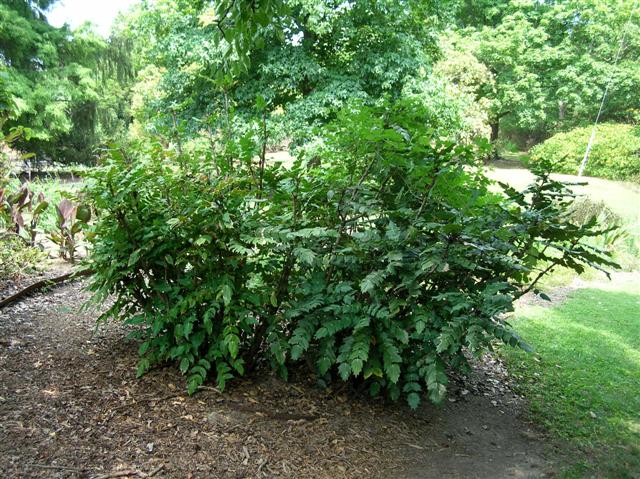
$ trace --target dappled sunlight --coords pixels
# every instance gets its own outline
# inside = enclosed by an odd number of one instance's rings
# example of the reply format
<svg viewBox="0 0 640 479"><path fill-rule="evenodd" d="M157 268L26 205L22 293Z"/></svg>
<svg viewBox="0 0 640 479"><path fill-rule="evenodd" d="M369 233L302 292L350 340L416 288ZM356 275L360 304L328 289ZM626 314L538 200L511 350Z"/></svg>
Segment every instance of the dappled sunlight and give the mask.
<svg viewBox="0 0 640 479"><path fill-rule="evenodd" d="M506 351L507 360L513 372L523 383L522 388L529 397L534 416L559 436L575 442L597 454L605 454L614 468L625 470L623 463L636 464L640 430L638 415L640 408L640 314L640 294L635 281L629 281L634 275L617 276L610 283L590 283L590 288L571 291L565 300L551 307L529 306L519 308L514 325L536 351L535 355Z"/></svg>
<svg viewBox="0 0 640 479"><path fill-rule="evenodd" d="M603 329L581 325L572 325L567 327L584 334L585 342L585 350L590 350L596 355L604 349L608 349L611 354L619 355L616 351L624 354L636 366L640 367L640 351L629 344L627 340L621 336L610 332L603 328Z"/></svg>
<svg viewBox="0 0 640 479"><path fill-rule="evenodd" d="M522 316L517 326L525 322L548 338L544 342L534 341L530 337L538 334L526 335L527 327L523 333L524 339L532 342L535 349L538 345L541 353L563 350L569 342L575 353L572 357L566 358L570 363L580 367L585 359L598 362L606 362L612 371L625 377L640 377L640 315L637 310L620 308L621 304L634 305L640 301L640 295L619 291L606 291L598 289L587 289L577 291L563 304L554 310L538 306L522 308L519 312ZM587 314L575 315L571 304L579 298L588 298L591 304L587 306Z"/></svg>
<svg viewBox="0 0 640 479"><path fill-rule="evenodd" d="M636 419L631 419L624 422L624 424L628 429L631 433L637 434L640 435L640 420Z"/></svg>

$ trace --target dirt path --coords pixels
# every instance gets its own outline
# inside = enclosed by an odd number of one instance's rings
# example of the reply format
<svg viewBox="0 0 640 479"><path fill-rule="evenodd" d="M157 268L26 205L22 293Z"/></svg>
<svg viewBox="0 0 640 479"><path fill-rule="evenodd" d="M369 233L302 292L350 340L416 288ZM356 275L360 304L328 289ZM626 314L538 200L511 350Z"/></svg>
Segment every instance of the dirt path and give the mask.
<svg viewBox="0 0 640 479"><path fill-rule="evenodd" d="M587 195L592 201L603 202L617 214L624 218L630 230L637 231L640 226L640 208L636 205L640 204L640 186L636 183L616 181L592 177L580 177L572 175L552 174L553 179L570 183L587 183L582 185L575 185L571 187L572 191L579 195ZM534 181L535 177L529 170L522 168L505 167L504 162L490 166L486 173L490 179L507 183L518 190L522 190Z"/></svg>
<svg viewBox="0 0 640 479"><path fill-rule="evenodd" d="M273 378L237 381L222 395L211 387L191 397L185 396L183 377L173 368L157 369L139 380L135 380L136 345L126 339L124 326L111 324L95 329L95 313L78 311L85 297L78 282L26 300L0 311L0 478L87 478L110 477L202 478L286 477L313 478L389 477L400 478L535 478L552 476L553 470L546 445L535 431L519 417L523 402L503 385L501 365L485 361L471 377L455 386L444 407L425 406L413 413L403 405L387 405L367 399L348 399L344 393L322 391L294 378L288 385Z"/></svg>

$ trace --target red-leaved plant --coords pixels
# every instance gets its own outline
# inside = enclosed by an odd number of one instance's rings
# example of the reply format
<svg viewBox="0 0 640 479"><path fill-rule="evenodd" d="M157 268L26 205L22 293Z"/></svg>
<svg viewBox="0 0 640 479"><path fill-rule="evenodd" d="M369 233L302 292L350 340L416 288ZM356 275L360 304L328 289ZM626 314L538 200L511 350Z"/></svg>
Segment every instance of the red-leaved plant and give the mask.
<svg viewBox="0 0 640 479"><path fill-rule="evenodd" d="M2 216L5 222L9 224L14 233L22 238L31 246L36 246L37 228L42 213L48 208L49 204L46 200L42 192L35 196L26 183L15 193L10 193L7 188L0 189L0 216Z"/></svg>
<svg viewBox="0 0 640 479"><path fill-rule="evenodd" d="M65 197L56 207L57 215L57 226L58 230L50 233L50 239L59 246L60 256L64 259L74 263L78 244L77 236L89 221L91 217L91 212L89 207L74 203Z"/></svg>

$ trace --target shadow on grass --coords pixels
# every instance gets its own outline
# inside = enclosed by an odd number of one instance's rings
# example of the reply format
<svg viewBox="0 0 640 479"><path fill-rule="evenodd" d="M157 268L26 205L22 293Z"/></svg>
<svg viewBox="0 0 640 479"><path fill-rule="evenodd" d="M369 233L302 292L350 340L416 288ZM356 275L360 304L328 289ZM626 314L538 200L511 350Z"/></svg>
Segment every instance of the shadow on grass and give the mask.
<svg viewBox="0 0 640 479"><path fill-rule="evenodd" d="M520 380L522 390L530 398L532 415L556 436L578 447L583 454L567 472L565 477L587 477L632 478L640 476L640 291L612 291L596 289L577 290L560 306L553 308L529 307L520 312L520 318L513 324L526 340L536 348L535 356L515 351L506 351L505 355L512 370Z"/></svg>

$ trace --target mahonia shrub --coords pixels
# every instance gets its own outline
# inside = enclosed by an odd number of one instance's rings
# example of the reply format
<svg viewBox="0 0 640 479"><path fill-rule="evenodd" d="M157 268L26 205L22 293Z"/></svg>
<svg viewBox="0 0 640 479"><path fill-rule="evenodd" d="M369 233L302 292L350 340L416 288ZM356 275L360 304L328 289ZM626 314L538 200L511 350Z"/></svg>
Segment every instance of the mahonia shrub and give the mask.
<svg viewBox="0 0 640 479"><path fill-rule="evenodd" d="M626 180L640 182L640 134L636 126L625 124L606 123L597 126L595 138L585 170L585 175L606 178L616 180ZM531 162L535 164L540 161L553 163L553 170L559 173L576 174L583 159L588 142L592 133L592 126L574 129L570 131L557 134L531 150Z"/></svg>
<svg viewBox="0 0 640 479"><path fill-rule="evenodd" d="M284 376L293 363L311 366L320 382L348 381L394 399L404 397L413 408L426 396L436 403L445 396L449 369L468 367L468 357L488 349L497 341L528 348L504 319L518 296L535 289L536 282L557 264L580 271L587 265L614 266L605 253L581 243L582 238L600 234L592 220L579 225L569 222L570 197L565 186L542 172L535 183L522 193L505 186L497 193L482 172L480 147L462 146L433 137L418 106L400 102L391 107L352 106L342 112L310 150L301 150L290 168L265 162L255 135L229 141L219 158L205 159L155 145L113 151L91 180L90 191L99 215L91 236L94 244L90 262L95 274L91 283L98 301L112 295L115 301L105 315L139 326L133 334L140 339L139 375L157 363L175 362L186 377L190 394L211 376L222 389L228 380L263 362Z"/></svg>

